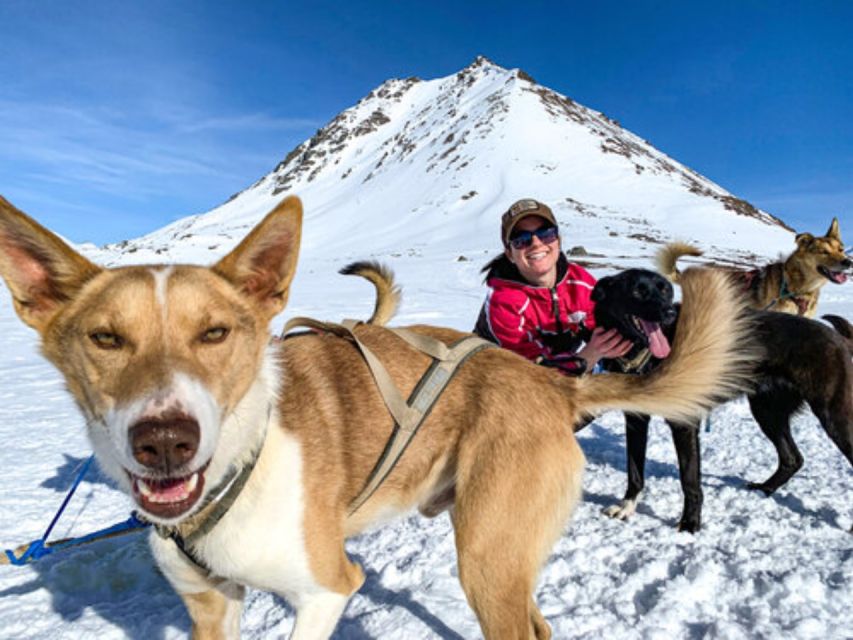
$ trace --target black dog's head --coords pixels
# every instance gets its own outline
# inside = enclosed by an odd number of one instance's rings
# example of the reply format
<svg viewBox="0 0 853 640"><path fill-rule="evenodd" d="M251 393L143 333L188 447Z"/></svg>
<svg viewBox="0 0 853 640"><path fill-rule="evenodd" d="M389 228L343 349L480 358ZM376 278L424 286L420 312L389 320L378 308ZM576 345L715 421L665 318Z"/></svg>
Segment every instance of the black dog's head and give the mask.
<svg viewBox="0 0 853 640"><path fill-rule="evenodd" d="M642 269L630 269L616 275L604 277L598 281L592 293L592 299L595 303L594 313L596 325L606 329L616 328L623 337L634 343L633 353L647 347L656 358L665 358L670 352L670 343L663 330L674 323L678 314L676 306L673 302L673 287L663 276L651 271Z"/></svg>

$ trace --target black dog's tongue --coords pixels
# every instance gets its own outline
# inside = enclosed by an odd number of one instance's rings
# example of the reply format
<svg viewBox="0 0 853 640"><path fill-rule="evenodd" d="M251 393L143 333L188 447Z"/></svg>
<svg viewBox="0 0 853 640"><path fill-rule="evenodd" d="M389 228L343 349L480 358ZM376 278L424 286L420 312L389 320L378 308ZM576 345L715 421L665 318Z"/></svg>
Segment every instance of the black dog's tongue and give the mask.
<svg viewBox="0 0 853 640"><path fill-rule="evenodd" d="M653 356L660 359L666 358L671 351L671 347L666 337L662 331L659 323L646 321L647 320L640 319L643 329L647 336L649 341L649 349Z"/></svg>

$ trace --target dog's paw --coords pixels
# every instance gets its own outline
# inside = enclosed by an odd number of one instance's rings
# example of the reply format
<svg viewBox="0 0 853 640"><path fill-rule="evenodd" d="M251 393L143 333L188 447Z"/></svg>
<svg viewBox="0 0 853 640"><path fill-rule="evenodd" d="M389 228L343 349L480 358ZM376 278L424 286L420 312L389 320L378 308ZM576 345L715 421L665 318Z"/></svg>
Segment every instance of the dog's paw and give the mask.
<svg viewBox="0 0 853 640"><path fill-rule="evenodd" d="M696 533L701 529L701 524L698 518L695 519L691 518L682 518L677 527L678 532L686 532L692 534Z"/></svg>
<svg viewBox="0 0 853 640"><path fill-rule="evenodd" d="M762 483L748 482L746 485L747 488L751 490L755 490L763 492L767 496L771 496L775 489L770 488L766 483Z"/></svg>
<svg viewBox="0 0 853 640"><path fill-rule="evenodd" d="M609 506L602 510L602 513L606 516L620 520L626 520L635 513L638 499L628 500L630 499L622 499L619 504Z"/></svg>

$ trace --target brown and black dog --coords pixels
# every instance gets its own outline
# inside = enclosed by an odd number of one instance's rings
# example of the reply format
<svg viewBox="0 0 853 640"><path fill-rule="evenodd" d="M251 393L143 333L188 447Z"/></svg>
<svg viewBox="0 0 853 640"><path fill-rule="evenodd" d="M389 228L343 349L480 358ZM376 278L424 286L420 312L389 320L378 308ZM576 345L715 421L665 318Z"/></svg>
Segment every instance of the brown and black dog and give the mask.
<svg viewBox="0 0 853 640"><path fill-rule="evenodd" d="M821 287L828 282L839 284L846 282L847 273L853 265L841 239L838 220L834 218L825 236L816 237L809 233L798 234L795 239L797 248L787 259L752 270L741 270L727 269L748 297L750 305L757 310L769 310L811 317L815 316ZM668 244L657 253L657 269L672 281L677 283L679 274L676 263L680 256L702 256L702 251L685 243L676 242Z"/></svg>
<svg viewBox="0 0 853 640"><path fill-rule="evenodd" d="M805 404L809 406L830 438L853 465L853 353L851 324L837 316L824 316L836 327L837 332L816 320L775 312L755 312L752 331L765 352L755 372L754 386L747 396L753 416L776 449L779 461L777 470L763 482L749 484L750 488L759 489L769 495L790 479L803 464L803 458L791 435L790 417ZM673 304L673 290L667 279L652 271L633 269L599 280L593 292L596 324L605 328L616 328L636 346L622 359L604 361L609 371L647 373L659 365L669 352L669 342L676 330L677 305ZM694 532L700 528L702 499L700 478L699 418L687 421L669 421L677 454L685 505L678 529ZM625 519L634 513L644 482L644 471L649 415L630 413L626 415L628 473L628 486L623 502L604 511L610 516Z"/></svg>

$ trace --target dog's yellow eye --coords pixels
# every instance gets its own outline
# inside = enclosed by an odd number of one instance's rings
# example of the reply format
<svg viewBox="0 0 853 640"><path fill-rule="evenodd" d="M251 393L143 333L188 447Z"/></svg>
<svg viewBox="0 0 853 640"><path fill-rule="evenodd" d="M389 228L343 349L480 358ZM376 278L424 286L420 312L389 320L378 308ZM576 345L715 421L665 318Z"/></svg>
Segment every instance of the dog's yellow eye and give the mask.
<svg viewBox="0 0 853 640"><path fill-rule="evenodd" d="M209 329L208 329L202 334L200 339L202 343L211 344L215 344L223 342L229 334L230 330L224 327L214 327Z"/></svg>
<svg viewBox="0 0 853 640"><path fill-rule="evenodd" d="M117 334L106 332L94 332L89 336L93 343L100 349L111 350L120 349L124 344L124 339Z"/></svg>

